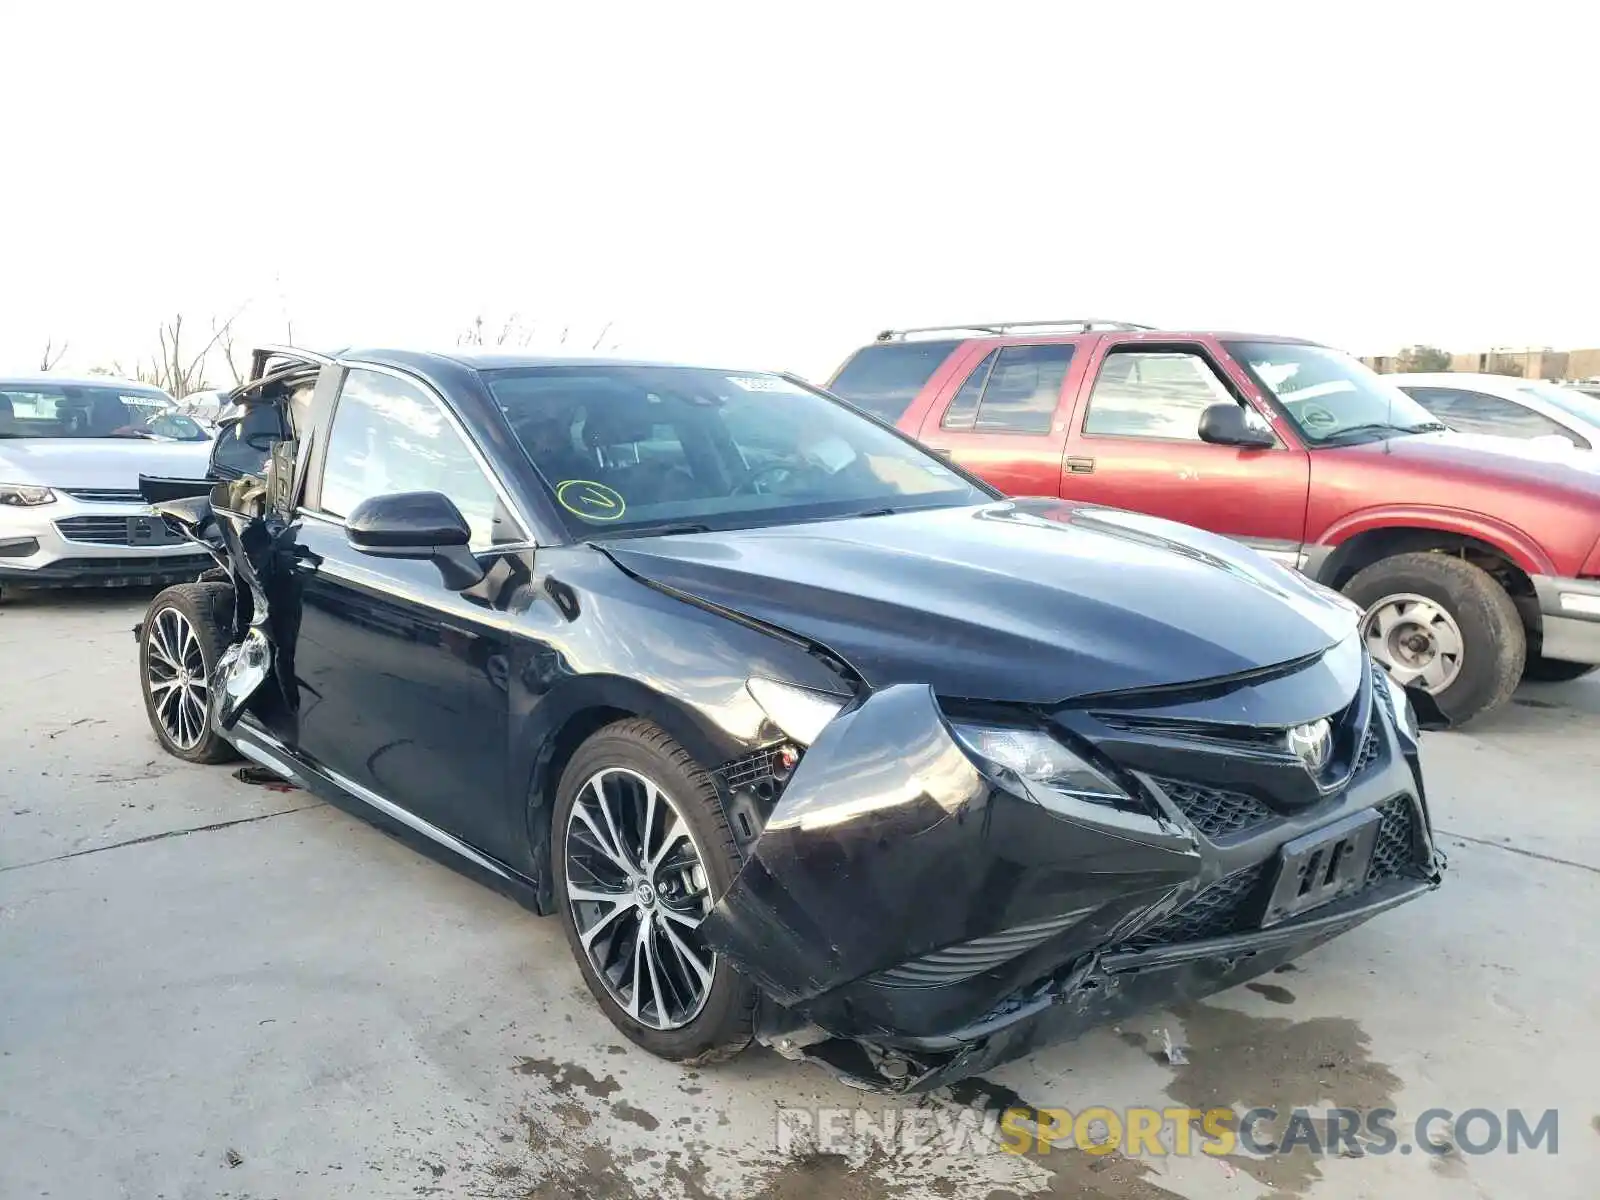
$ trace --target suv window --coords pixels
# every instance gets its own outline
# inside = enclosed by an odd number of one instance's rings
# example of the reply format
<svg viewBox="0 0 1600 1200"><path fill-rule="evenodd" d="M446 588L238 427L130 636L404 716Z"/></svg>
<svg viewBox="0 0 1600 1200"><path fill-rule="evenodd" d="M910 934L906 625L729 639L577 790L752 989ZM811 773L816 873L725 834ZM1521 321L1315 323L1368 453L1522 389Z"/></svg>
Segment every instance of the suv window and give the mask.
<svg viewBox="0 0 1600 1200"><path fill-rule="evenodd" d="M1530 438L1552 434L1571 438L1575 436L1555 422L1513 401L1483 393L1461 389L1419 386L1402 388L1441 421L1460 432L1522 438Z"/></svg>
<svg viewBox="0 0 1600 1200"><path fill-rule="evenodd" d="M1091 393L1082 431L1089 435L1154 438L1199 441L1200 414L1213 403L1238 403L1206 360L1196 353L1176 351L1114 351L1105 358Z"/></svg>
<svg viewBox="0 0 1600 1200"><path fill-rule="evenodd" d="M343 519L362 501L380 494L435 490L455 503L472 529L472 548L522 540L525 536L500 503L496 489L435 398L415 383L378 371L353 367L346 377L336 405L328 441L320 497L322 511Z"/></svg>
<svg viewBox="0 0 1600 1200"><path fill-rule="evenodd" d="M1049 433L1059 401L1063 382L1075 348L1071 343L1010 346L991 353L979 364L950 403L943 420L944 428L1034 434Z"/></svg>
<svg viewBox="0 0 1600 1200"><path fill-rule="evenodd" d="M874 344L860 349L837 374L829 390L882 420L893 423L902 416L935 371L961 343L958 339Z"/></svg>

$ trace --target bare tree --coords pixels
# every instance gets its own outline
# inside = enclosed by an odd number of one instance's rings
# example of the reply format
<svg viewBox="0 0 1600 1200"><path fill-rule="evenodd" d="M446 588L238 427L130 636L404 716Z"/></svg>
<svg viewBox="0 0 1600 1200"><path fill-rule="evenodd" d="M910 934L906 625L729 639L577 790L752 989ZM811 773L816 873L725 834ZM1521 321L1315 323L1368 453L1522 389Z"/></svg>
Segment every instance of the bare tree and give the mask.
<svg viewBox="0 0 1600 1200"><path fill-rule="evenodd" d="M512 313L505 320L497 333L487 333L485 317L480 312L458 336L456 344L466 346L512 346L525 349L532 341L535 333L534 326L524 324L519 313Z"/></svg>
<svg viewBox="0 0 1600 1200"><path fill-rule="evenodd" d="M44 373L52 370L61 362L70 344L65 340L57 350L54 346L53 339L48 339L42 355L39 370Z"/></svg>
<svg viewBox="0 0 1600 1200"><path fill-rule="evenodd" d="M222 354L235 386L245 383L245 372L240 369L235 357L232 321L226 322L219 328L214 317L212 323L216 343Z"/></svg>
<svg viewBox="0 0 1600 1200"><path fill-rule="evenodd" d="M146 362L136 362L131 373L133 378L161 388L177 399L207 388L205 368L208 355L226 338L231 349L232 325L237 316L238 312L219 325L213 318L211 336L193 356L187 356L182 348L184 316L180 313L158 329L159 352ZM129 374L118 362L113 362L112 370L125 377ZM238 371L229 355L229 367L237 377Z"/></svg>

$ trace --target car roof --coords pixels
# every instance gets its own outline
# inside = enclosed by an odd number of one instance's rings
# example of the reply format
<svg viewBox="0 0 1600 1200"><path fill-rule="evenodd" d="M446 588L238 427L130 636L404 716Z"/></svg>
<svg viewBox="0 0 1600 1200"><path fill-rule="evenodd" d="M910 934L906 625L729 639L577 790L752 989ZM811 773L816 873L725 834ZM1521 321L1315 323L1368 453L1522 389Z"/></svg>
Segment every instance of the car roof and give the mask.
<svg viewBox="0 0 1600 1200"><path fill-rule="evenodd" d="M136 391L151 395L170 396L166 391L156 385L109 375L76 376L58 373L34 373L0 376L0 387L19 387L43 385L85 387L112 387Z"/></svg>
<svg viewBox="0 0 1600 1200"><path fill-rule="evenodd" d="M338 361L415 369L451 365L477 370L491 370L545 367L599 367L676 368L754 371L769 374L779 373L770 369L745 366L733 367L706 362L687 362L665 360L631 359L593 355L546 355L509 351L497 348L460 347L449 350L403 350L375 347L343 350L336 354Z"/></svg>

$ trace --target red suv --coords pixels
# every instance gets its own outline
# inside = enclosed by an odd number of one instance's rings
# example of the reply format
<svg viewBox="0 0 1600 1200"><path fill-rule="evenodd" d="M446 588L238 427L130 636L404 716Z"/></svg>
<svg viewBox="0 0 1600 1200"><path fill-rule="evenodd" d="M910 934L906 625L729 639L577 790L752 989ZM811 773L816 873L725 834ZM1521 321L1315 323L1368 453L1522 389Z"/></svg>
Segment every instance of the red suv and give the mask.
<svg viewBox="0 0 1600 1200"><path fill-rule="evenodd" d="M1009 494L1056 496L1163 516L1235 538L1349 596L1364 609L1363 631L1372 654L1399 680L1430 694L1444 717L1456 724L1505 702L1521 679L1572 680L1600 665L1600 453L1555 450L1450 431L1414 400L1346 354L1308 341L1260 335L1169 331L1096 319L886 331L847 360L829 383L832 391L912 436Z"/></svg>

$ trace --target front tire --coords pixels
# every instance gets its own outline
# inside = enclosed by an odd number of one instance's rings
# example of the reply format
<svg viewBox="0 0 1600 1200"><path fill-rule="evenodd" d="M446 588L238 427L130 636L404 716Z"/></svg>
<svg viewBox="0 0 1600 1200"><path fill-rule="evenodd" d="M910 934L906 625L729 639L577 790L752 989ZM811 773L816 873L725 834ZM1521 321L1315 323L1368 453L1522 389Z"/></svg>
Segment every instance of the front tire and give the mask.
<svg viewBox="0 0 1600 1200"><path fill-rule="evenodd" d="M603 728L578 749L562 774L552 817L551 864L557 910L587 986L611 1022L631 1041L661 1058L686 1063L708 1063L732 1057L749 1044L752 1037L756 989L698 937L698 925L732 884L742 864L711 778L676 742L648 720L628 719Z"/></svg>
<svg viewBox="0 0 1600 1200"><path fill-rule="evenodd" d="M1530 655L1527 660L1522 677L1527 682L1561 683L1572 681L1589 674L1597 669L1594 665L1547 658L1537 655Z"/></svg>
<svg viewBox="0 0 1600 1200"><path fill-rule="evenodd" d="M1400 682L1426 690L1453 725L1506 704L1522 677L1527 656L1526 632L1512 598L1491 575L1465 560L1440 553L1400 553L1366 567L1348 582L1342 591L1365 610L1361 628L1369 652Z"/></svg>
<svg viewBox="0 0 1600 1200"><path fill-rule="evenodd" d="M142 693L150 726L163 747L171 755L190 762L208 764L225 762L239 757L233 747L212 728L209 719L209 685L218 660L229 642L229 618L233 597L231 586L217 583L188 583L166 588L150 604L140 631L139 656Z"/></svg>

